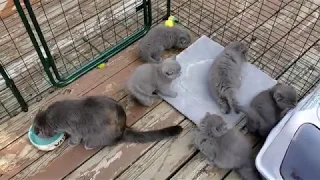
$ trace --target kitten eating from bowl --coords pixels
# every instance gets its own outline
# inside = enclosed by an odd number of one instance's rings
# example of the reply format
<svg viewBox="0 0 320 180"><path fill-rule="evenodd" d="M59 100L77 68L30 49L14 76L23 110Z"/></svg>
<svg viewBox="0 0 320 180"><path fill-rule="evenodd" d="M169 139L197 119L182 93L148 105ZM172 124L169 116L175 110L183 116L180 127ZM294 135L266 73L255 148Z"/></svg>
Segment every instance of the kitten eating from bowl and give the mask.
<svg viewBox="0 0 320 180"><path fill-rule="evenodd" d="M40 150L45 151L49 151L53 150L62 144L66 138L65 134L63 133L56 133L49 137L50 136L44 136L44 135L40 133L39 129L34 127L34 125L33 125L29 128L28 137L29 139L32 145L33 145Z"/></svg>

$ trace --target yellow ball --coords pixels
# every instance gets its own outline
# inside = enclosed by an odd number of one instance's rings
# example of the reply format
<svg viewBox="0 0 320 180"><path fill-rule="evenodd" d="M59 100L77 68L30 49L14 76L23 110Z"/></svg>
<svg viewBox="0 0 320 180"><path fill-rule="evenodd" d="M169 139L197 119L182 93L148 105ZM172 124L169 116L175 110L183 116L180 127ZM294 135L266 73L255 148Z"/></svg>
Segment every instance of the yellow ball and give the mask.
<svg viewBox="0 0 320 180"><path fill-rule="evenodd" d="M172 27L174 26L174 22L170 20L166 20L165 22L165 26Z"/></svg>
<svg viewBox="0 0 320 180"><path fill-rule="evenodd" d="M105 67L105 64L103 63L97 66L100 70L101 69Z"/></svg>

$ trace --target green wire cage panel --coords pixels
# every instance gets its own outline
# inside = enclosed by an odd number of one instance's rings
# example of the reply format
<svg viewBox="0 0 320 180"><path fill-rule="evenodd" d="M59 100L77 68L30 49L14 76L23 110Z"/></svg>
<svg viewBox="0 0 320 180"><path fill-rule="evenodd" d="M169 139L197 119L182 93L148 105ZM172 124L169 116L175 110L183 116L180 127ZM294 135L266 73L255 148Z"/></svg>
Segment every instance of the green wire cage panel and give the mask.
<svg viewBox="0 0 320 180"><path fill-rule="evenodd" d="M243 41L249 44L249 61L277 80L295 86L301 98L310 92L320 80L320 19L320 1L316 0L161 0L42 0L33 0L20 2L16 0L0 0L0 12L1 21L0 28L0 64L0 118L12 116L32 103L42 98L51 86L61 87L71 82L140 38L153 26L159 23L169 15L174 15L182 25L189 29L196 38L204 34L224 46L231 41ZM6 1L5 6L1 2Z"/></svg>
<svg viewBox="0 0 320 180"><path fill-rule="evenodd" d="M7 118L15 115L22 110L27 111L28 105L40 100L44 95L52 86L59 87L65 86L103 62L105 62L111 57L139 39L150 29L152 16L151 11L150 1L144 0L39 0L24 0L23 2L18 0L5 0L0 2L2 8L0 12L1 21L0 30L1 35L0 46L0 70L1 74L0 79L0 117L2 121Z"/></svg>

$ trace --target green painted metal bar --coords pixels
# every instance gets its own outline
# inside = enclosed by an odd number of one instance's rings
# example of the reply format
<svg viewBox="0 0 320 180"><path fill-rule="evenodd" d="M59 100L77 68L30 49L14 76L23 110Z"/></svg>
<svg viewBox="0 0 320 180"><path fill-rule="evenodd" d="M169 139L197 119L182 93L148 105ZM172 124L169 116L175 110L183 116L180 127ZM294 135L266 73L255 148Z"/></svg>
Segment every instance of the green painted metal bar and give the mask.
<svg viewBox="0 0 320 180"><path fill-rule="evenodd" d="M58 72L58 70L55 64L52 56L46 42L41 30L40 26L37 21L36 17L33 11L31 4L29 0L24 0L25 7L26 7L30 18L36 31L40 41L46 54L46 57L48 58L45 58L48 62L53 70L54 73L57 80L62 81L64 81L63 80ZM36 47L39 48L41 47ZM46 64L47 66L47 63Z"/></svg>
<svg viewBox="0 0 320 180"><path fill-rule="evenodd" d="M60 77L60 75L55 65L54 60L51 55L50 51L46 44L45 39L43 35L40 27L33 12L30 2L25 0L25 4L27 8L29 15L36 30L36 32L48 58L44 58L43 54L37 41L33 33L30 25L24 13L19 0L14 0L17 10L24 24L32 42L35 49L44 67L44 69L49 78L50 82L57 87L62 87L67 85L94 68L103 62L107 62L109 58L110 58L132 44L138 40L146 34L150 30L152 22L152 18L151 5L150 0L143 0L144 22L144 26L131 35L124 39L120 41L117 45L106 50L100 54L97 58L93 59L88 63L68 76L64 78ZM54 77L50 70L51 68L56 76Z"/></svg>
<svg viewBox="0 0 320 180"><path fill-rule="evenodd" d="M18 13L24 25L34 47L44 68L44 70L49 78L50 82L55 86L57 85L55 80L51 73L48 65L46 64L48 63L44 57L42 53L40 48L39 47L38 43L33 33L30 25L27 19L19 0L14 0L14 3Z"/></svg>
<svg viewBox="0 0 320 180"><path fill-rule="evenodd" d="M27 112L28 110L28 105L17 88L14 82L9 76L1 64L0 65L0 73L5 81L7 87L10 89L17 100L22 110L22 111Z"/></svg>

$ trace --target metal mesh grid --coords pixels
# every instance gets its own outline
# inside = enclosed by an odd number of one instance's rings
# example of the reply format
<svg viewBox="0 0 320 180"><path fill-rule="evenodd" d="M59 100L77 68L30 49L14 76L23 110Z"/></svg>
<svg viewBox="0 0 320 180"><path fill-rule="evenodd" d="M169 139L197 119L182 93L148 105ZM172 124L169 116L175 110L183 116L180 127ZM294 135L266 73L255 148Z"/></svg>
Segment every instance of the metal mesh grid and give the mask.
<svg viewBox="0 0 320 180"><path fill-rule="evenodd" d="M141 4L141 2L133 1L104 1L92 0L78 1L53 1L46 3L39 3L41 4L39 8L34 8L34 12L40 25L42 31L53 56L59 72L63 75L68 75L98 55L106 49L116 44L143 26L143 13L136 13L136 7Z"/></svg>
<svg viewBox="0 0 320 180"><path fill-rule="evenodd" d="M246 42L250 44L250 48L249 61L257 66L272 77L277 79L281 82L285 82L294 86L298 91L300 97L305 96L314 86L318 82L320 73L319 57L319 41L320 37L319 6L312 1L306 0L201 0L175 0L171 2L171 14L177 17L182 24L198 35L204 34L220 44L225 45L231 41L237 40Z"/></svg>
<svg viewBox="0 0 320 180"><path fill-rule="evenodd" d="M238 40L245 41L250 44L249 61L257 66L272 77L293 85L298 91L300 97L305 96L319 80L320 68L318 64L320 47L319 42L319 6L310 0L178 0L152 0L152 21L153 25L160 23L169 13L177 17L181 23L197 36L205 35L224 46L231 41ZM55 0L31 0L32 8L58 70L62 77L67 76L86 64L110 47L114 46L144 25L144 15L142 11L137 11L137 7L141 6L143 0L67 0L63 1ZM24 99L30 104L36 100L40 100L52 85L43 71L43 68L20 18L14 10L7 17L1 14L0 35L0 63L5 69L9 77L13 79ZM13 116L20 111L19 106L10 89L6 86L2 77L0 75L0 118ZM13 0L2 0L8 2ZM168 1L170 8L168 12Z"/></svg>
<svg viewBox="0 0 320 180"><path fill-rule="evenodd" d="M116 45L120 41L125 39L144 25L144 15L142 10L135 9L142 5L142 0L70 0L63 1L55 0L51 1L47 0L40 1L34 0L32 6L33 11L35 15L60 75L64 77L69 75L95 58L105 50ZM43 93L47 92L52 85L44 71L43 67L32 43L17 12L13 10L9 12L3 13L7 9L3 9L0 13L1 18L0 33L0 61L10 78L12 78L25 101L30 105L36 100L40 100ZM2 77L0 75L0 119L15 116L20 110L20 106L10 90L6 85ZM0 7L12 0L1 2ZM12 1L12 5L4 8L12 9L14 6ZM45 54L42 46L40 44L41 51ZM34 27L32 27L33 32L36 33ZM25 7L23 11L27 14ZM27 21L31 22L30 17Z"/></svg>

